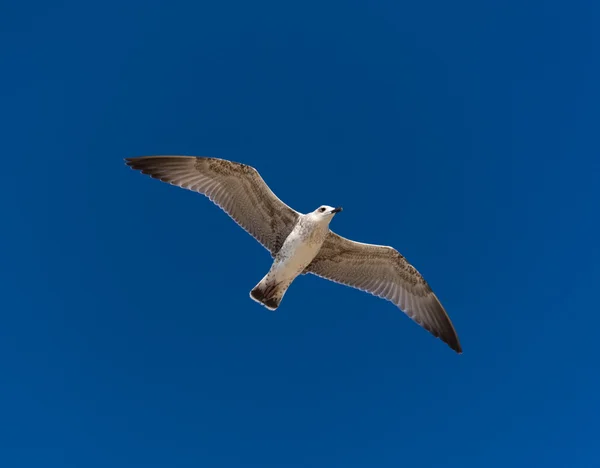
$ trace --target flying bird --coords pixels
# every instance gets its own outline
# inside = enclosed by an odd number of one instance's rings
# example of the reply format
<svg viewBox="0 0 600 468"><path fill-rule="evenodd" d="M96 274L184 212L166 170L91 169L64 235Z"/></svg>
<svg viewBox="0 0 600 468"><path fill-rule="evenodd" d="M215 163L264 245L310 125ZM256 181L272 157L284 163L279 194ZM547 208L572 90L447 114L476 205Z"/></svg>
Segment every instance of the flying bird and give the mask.
<svg viewBox="0 0 600 468"><path fill-rule="evenodd" d="M301 274L310 273L329 280L362 290L391 301L417 323L447 344L458 353L463 352L457 334L443 306L419 272L393 247L362 243L347 239L331 231L329 225L333 217L343 209L324 205L307 214L299 213L280 200L269 188L256 169L247 165L217 158L184 156L150 156L125 159L127 165L153 178L205 195L223 210L271 253L273 260L270 270L250 292L250 298L271 310L278 308L285 293L295 278Z"/></svg>

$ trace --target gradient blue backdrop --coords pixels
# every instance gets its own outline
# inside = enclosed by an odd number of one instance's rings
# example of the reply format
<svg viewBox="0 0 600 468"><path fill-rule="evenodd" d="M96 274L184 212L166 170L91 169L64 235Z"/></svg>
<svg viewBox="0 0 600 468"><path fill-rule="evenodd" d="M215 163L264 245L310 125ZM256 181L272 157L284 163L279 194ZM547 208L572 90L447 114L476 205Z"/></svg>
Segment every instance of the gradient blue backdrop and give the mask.
<svg viewBox="0 0 600 468"><path fill-rule="evenodd" d="M599 5L594 1L249 2L105 1L9 2L0 2L0 119L3 204L0 337L0 467L462 467L599 467L598 285L599 281L600 122ZM345 207L332 226L338 232L358 240L394 245L424 274L452 316L466 353L459 357L385 301L314 277L299 278L275 314L250 301L248 293L269 267L269 254L204 197L154 181L125 167L122 158L150 154L209 155L253 164L283 200L303 212L323 203Z"/></svg>

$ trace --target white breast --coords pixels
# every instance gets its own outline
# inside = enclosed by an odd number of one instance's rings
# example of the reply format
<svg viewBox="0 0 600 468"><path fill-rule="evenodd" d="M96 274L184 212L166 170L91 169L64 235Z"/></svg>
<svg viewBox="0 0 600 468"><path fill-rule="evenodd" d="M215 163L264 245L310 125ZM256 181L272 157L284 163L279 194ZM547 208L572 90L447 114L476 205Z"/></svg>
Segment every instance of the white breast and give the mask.
<svg viewBox="0 0 600 468"><path fill-rule="evenodd" d="M284 243L273 264L273 271L279 279L291 279L300 274L313 259L321 248L324 236L307 235L306 230L294 229L290 234Z"/></svg>

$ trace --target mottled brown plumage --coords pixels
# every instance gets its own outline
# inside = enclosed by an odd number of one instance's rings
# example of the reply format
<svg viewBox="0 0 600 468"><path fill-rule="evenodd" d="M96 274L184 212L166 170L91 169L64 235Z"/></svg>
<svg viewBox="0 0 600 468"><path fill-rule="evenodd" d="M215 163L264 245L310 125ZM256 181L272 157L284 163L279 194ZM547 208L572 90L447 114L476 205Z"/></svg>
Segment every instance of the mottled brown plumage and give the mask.
<svg viewBox="0 0 600 468"><path fill-rule="evenodd" d="M254 168L246 165L216 158L183 156L150 156L126 159L127 165L159 180L203 194L220 207L245 230L274 255L278 252L297 221L299 214L277 198Z"/></svg>
<svg viewBox="0 0 600 468"><path fill-rule="evenodd" d="M330 231L323 245L314 260L307 266L307 271L323 278L365 291L391 301L416 322L435 336L440 338L458 353L463 352L457 335L445 310L423 277L401 254L391 247L359 243L342 237Z"/></svg>
<svg viewBox="0 0 600 468"><path fill-rule="evenodd" d="M227 213L243 228L269 250L276 263L281 256L276 256L296 225L316 213L309 215L302 215L283 203L269 188L256 170L246 165L216 158L179 156L153 156L127 159L127 165L159 180L206 195ZM435 336L440 338L458 353L463 352L457 334L445 310L423 277L404 257L391 247L360 243L342 237L329 230L321 247L304 271L352 287L362 290L391 301L415 321ZM267 297L270 290L254 289L251 297L272 309L278 307L283 291L276 300Z"/></svg>

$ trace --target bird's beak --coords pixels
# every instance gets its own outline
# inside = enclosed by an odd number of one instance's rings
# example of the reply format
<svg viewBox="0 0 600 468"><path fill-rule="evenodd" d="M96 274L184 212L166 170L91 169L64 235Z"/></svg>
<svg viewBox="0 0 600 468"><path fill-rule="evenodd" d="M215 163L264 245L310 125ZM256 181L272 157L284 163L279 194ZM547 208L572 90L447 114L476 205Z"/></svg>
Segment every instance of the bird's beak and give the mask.
<svg viewBox="0 0 600 468"><path fill-rule="evenodd" d="M342 207L338 207L334 209L330 212L333 214L343 211Z"/></svg>

